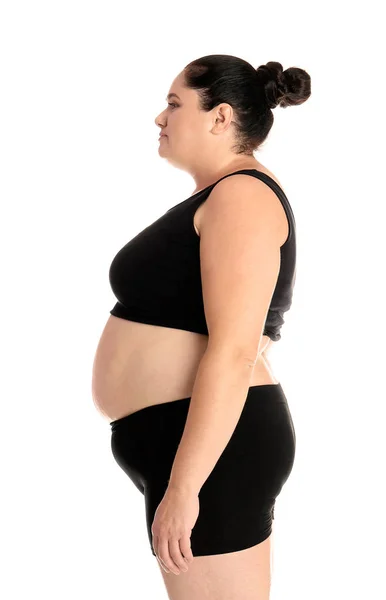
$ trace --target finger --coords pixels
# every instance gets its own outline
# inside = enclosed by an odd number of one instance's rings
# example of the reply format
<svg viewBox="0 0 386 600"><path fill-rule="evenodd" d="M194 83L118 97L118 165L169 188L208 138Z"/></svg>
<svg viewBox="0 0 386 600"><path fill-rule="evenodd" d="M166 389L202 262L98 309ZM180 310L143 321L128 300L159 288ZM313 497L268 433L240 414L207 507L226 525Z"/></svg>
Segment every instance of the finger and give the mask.
<svg viewBox="0 0 386 600"><path fill-rule="evenodd" d="M181 553L187 563L191 563L192 562L194 557L192 552L191 549L191 538L190 534L185 534L180 538L179 543L181 551Z"/></svg>
<svg viewBox="0 0 386 600"><path fill-rule="evenodd" d="M169 570L175 574L179 576L180 572L178 568L174 563L170 556L169 551L169 547L168 538L164 535L165 536L160 535L158 543L158 555L160 559Z"/></svg>
<svg viewBox="0 0 386 600"><path fill-rule="evenodd" d="M181 553L179 542L178 538L170 538L169 541L169 551L171 558L180 570L185 572L189 569L187 563Z"/></svg>
<svg viewBox="0 0 386 600"><path fill-rule="evenodd" d="M158 552L158 541L159 539L157 535L153 535L153 543L152 541L153 549L154 551L158 562L161 567L165 572L170 573L170 572L165 566L160 558L159 559Z"/></svg>
<svg viewBox="0 0 386 600"><path fill-rule="evenodd" d="M156 556L158 562L160 566L166 573L170 573L170 571L164 566L162 562L159 558L160 557Z"/></svg>

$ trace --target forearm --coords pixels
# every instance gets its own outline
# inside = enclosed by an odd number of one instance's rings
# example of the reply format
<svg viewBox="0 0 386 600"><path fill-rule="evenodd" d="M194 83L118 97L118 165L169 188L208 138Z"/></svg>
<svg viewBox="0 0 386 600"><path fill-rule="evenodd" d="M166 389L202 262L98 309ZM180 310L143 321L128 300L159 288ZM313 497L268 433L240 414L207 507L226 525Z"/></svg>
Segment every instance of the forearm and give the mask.
<svg viewBox="0 0 386 600"><path fill-rule="evenodd" d="M228 354L207 350L202 358L197 372L184 431L174 460L169 481L169 487L174 487L198 493L213 469L230 439L234 431L244 406L248 392L253 369L253 363L245 358L238 358L232 357Z"/></svg>

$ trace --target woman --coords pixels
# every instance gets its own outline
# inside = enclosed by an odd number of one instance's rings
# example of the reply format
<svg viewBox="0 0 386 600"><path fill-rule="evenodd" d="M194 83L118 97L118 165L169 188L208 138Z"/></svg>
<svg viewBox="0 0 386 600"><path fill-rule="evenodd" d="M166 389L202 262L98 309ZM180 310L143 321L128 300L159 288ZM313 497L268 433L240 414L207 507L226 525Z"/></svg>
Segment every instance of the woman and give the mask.
<svg viewBox="0 0 386 600"><path fill-rule="evenodd" d="M254 158L253 152L265 141L273 123L273 107L300 104L310 96L310 76L295 66L284 71L281 64L273 61L256 69L243 59L226 55L211 55L191 62L174 80L167 98L168 106L154 121L161 129L159 152L169 163L192 174L196 187L192 196L175 205L126 244L116 255L110 267L110 283L117 300L99 342L93 368L93 398L99 410L111 421L113 457L144 496L150 549L157 558L169 596L174 600L200 598L265 599L269 597L272 558L271 539L274 503L293 467L295 452L295 432L286 396L268 361L269 348L280 339L284 313L290 308L296 275L296 236L294 215L278 179Z"/></svg>

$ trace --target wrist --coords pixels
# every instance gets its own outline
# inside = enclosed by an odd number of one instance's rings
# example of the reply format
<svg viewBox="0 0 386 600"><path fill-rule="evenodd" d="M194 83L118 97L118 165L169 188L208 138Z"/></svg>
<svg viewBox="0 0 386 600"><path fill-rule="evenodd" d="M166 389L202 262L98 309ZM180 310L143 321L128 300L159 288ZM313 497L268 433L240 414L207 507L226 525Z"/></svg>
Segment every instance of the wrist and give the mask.
<svg viewBox="0 0 386 600"><path fill-rule="evenodd" d="M192 495L192 494L197 495L199 494L199 489L197 489L197 487L190 483L184 482L178 482L174 480L170 479L168 485L168 490L183 494Z"/></svg>

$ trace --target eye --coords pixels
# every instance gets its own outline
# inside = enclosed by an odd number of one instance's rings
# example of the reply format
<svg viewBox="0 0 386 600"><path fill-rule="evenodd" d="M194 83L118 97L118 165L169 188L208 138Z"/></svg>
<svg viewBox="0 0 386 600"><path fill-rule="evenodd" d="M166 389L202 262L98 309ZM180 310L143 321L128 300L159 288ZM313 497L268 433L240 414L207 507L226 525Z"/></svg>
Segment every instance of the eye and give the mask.
<svg viewBox="0 0 386 600"><path fill-rule="evenodd" d="M169 106L179 106L177 104L173 103L168 103Z"/></svg>

